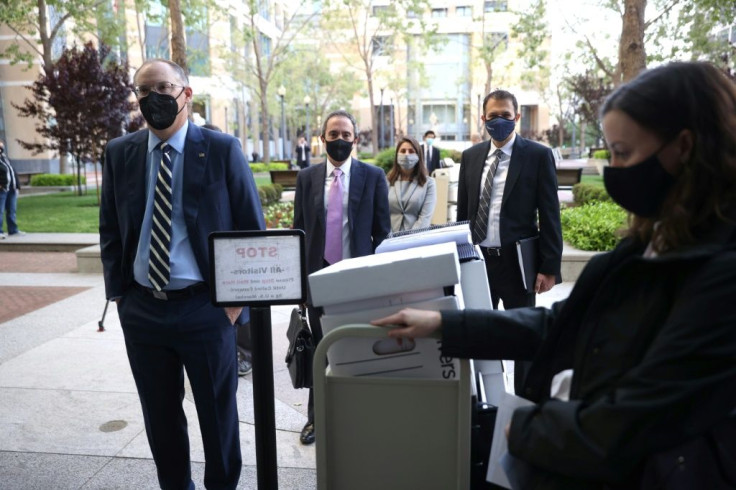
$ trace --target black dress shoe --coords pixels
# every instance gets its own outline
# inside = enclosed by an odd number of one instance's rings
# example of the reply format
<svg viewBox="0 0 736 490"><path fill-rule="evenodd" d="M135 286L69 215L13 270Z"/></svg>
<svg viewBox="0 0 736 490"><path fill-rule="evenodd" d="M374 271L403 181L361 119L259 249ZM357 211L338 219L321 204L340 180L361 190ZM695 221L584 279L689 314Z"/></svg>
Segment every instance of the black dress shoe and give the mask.
<svg viewBox="0 0 736 490"><path fill-rule="evenodd" d="M315 443L314 422L308 422L304 427L301 432L300 437L300 442L304 445L309 445Z"/></svg>

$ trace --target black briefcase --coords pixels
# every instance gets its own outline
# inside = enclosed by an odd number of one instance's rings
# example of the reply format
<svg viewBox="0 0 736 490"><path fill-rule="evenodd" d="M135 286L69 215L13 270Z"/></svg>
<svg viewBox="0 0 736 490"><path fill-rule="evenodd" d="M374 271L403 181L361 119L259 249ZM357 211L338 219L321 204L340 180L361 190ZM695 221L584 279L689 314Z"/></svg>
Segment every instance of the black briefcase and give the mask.
<svg viewBox="0 0 736 490"><path fill-rule="evenodd" d="M313 379L312 363L315 347L311 331L309 328L305 314L303 310L299 308L293 308L289 325L287 332L287 337L289 341L289 346L285 360L289 371L293 387L296 388L311 388Z"/></svg>

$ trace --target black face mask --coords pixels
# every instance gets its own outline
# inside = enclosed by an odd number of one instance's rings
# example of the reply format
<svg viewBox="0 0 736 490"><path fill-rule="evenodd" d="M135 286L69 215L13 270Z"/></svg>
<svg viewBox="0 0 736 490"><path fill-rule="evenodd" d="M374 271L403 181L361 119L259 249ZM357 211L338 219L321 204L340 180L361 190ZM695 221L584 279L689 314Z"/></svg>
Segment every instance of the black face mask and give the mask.
<svg viewBox="0 0 736 490"><path fill-rule="evenodd" d="M628 211L641 217L648 218L654 217L659 211L662 204L675 180L675 178L663 168L657 155L658 151L640 163L626 167L605 167L603 178L606 190L615 202Z"/></svg>
<svg viewBox="0 0 736 490"><path fill-rule="evenodd" d="M350 156L352 152L353 142L349 142L342 139L338 139L334 140L325 142L327 154L336 162L342 162L347 160Z"/></svg>
<svg viewBox="0 0 736 490"><path fill-rule="evenodd" d="M149 95L139 100L140 109L148 125L157 130L163 130L168 128L172 125L183 108L179 109L177 100L184 90L183 88L176 98L170 95L166 95L151 91Z"/></svg>

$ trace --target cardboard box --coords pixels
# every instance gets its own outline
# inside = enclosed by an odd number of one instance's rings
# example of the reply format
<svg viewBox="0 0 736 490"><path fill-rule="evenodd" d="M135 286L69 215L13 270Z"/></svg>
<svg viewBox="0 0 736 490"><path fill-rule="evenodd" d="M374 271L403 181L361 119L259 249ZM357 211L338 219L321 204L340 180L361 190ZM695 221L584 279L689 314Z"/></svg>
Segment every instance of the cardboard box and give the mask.
<svg viewBox="0 0 736 490"><path fill-rule="evenodd" d="M328 349L328 360L333 374L339 376L369 376L448 379L456 379L459 375L459 364L457 359L443 357L440 351L441 341L437 339L415 339L412 343L406 340L400 345L393 339L370 339L356 338L339 340ZM355 323L368 323L372 320L384 317L397 312L406 307L433 310L458 310L458 304L455 296L445 296L426 301L385 306L379 308L358 310L347 313L327 315L322 316L322 329L325 334L343 325Z"/></svg>
<svg viewBox="0 0 736 490"><path fill-rule="evenodd" d="M343 260L308 276L312 301L315 306L323 306L325 313L336 313L396 304L396 297L402 297L401 301L416 301L441 296L444 287L458 284L460 280L460 269L455 242L439 244Z"/></svg>

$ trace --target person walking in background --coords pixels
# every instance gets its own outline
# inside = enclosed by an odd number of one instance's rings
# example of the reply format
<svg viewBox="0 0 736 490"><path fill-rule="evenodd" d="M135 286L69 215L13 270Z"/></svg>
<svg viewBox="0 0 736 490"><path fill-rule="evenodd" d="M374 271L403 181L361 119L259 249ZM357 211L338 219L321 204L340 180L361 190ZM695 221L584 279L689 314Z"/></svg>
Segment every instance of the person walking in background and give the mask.
<svg viewBox="0 0 736 490"><path fill-rule="evenodd" d="M422 148L422 152L428 173L431 176L434 170L441 168L440 157L440 150L435 147L436 134L433 130L429 130L424 133Z"/></svg>
<svg viewBox="0 0 736 490"><path fill-rule="evenodd" d="M9 235L25 235L25 232L19 230L16 219L17 203L18 194L20 187L15 170L13 168L5 152L5 143L0 140L0 239L4 239ZM3 215L7 224L7 235L3 231Z"/></svg>
<svg viewBox="0 0 736 490"><path fill-rule="evenodd" d="M372 254L390 231L390 215L388 205L386 177L381 168L366 164L350 156L359 140L356 119L346 111L339 110L329 114L323 122L321 138L326 147L327 159L325 163L310 166L298 173L294 203L294 229L302 229L306 235L306 258L308 275L344 259ZM313 390L309 389L308 420L300 435L300 440L304 445L314 443L314 407ZM321 309L311 305L311 291L308 303L308 316L315 343L322 339Z"/></svg>
<svg viewBox="0 0 736 490"><path fill-rule="evenodd" d="M393 166L387 175L389 190L389 206L391 217L391 228L393 232L426 227L430 225L436 202L436 188L434 178L428 177L421 148L418 142L413 138L405 136L399 142L397 147Z"/></svg>
<svg viewBox="0 0 736 490"><path fill-rule="evenodd" d="M522 395L537 405L516 409L507 433L510 454L519 459L511 466L531 475L528 489L718 489L736 488L736 310L732 307L736 291L736 85L708 63L672 63L644 72L630 82L617 88L602 105L603 131L612 154L611 166L605 168L603 180L611 198L630 213L628 235L613 251L592 257L567 300L554 304L550 309L530 308L507 311L428 312L408 309L373 323L383 325L395 324L403 327L388 333L392 337L424 337L441 329L443 355L487 359L521 358L533 360ZM573 368L569 400L550 398L553 376Z"/></svg>
<svg viewBox="0 0 736 490"><path fill-rule="evenodd" d="M297 158L297 164L300 169L304 169L310 165L310 156L311 150L304 136L300 136L295 151Z"/></svg>
<svg viewBox="0 0 736 490"><path fill-rule="evenodd" d="M209 489L235 489L242 467L237 406L236 323L248 323L243 308L217 308L210 301L208 234L217 231L265 229L265 225L255 182L238 141L230 135L204 129L188 122L188 107L193 97L186 73L175 63L161 59L148 59L134 74L135 93L149 128L112 140L106 147L100 215L100 243L107 299L116 300L129 360L141 402L148 440L162 488L193 489L187 421L182 405L184 397L184 368L191 385L203 439L205 462L204 485Z"/></svg>

